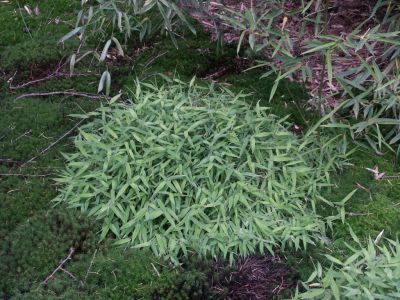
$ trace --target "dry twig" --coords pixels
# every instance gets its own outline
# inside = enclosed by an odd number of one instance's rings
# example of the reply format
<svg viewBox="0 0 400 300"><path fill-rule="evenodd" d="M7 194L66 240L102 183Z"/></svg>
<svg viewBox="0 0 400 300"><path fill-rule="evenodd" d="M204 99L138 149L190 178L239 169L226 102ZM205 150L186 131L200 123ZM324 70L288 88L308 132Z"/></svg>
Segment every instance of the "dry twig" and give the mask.
<svg viewBox="0 0 400 300"><path fill-rule="evenodd" d="M159 278L160 276L160 274L156 267L155 267L153 263L151 263L151 265L156 273Z"/></svg>
<svg viewBox="0 0 400 300"><path fill-rule="evenodd" d="M67 274L72 275L73 278L76 278L70 272L66 271L63 267L68 260L70 260L75 251L75 249L71 247L69 253L66 258L63 259L57 267L42 283L42 284L46 285L48 282L49 281L54 278L54 275L60 270L67 273Z"/></svg>
<svg viewBox="0 0 400 300"><path fill-rule="evenodd" d="M72 278L77 281L78 280L72 273L67 270L63 268L61 268L59 269L68 275Z"/></svg>
<svg viewBox="0 0 400 300"><path fill-rule="evenodd" d="M97 249L96 249L94 253L88 269L83 281L82 283L81 281L81 285L84 286L86 284L87 278L90 273L90 271L92 267L95 257L96 257Z"/></svg>
<svg viewBox="0 0 400 300"><path fill-rule="evenodd" d="M16 176L19 177L47 177L52 175L54 175L50 173L48 174L31 174L15 173L0 173L0 177Z"/></svg>
<svg viewBox="0 0 400 300"><path fill-rule="evenodd" d="M11 140L11 144L15 143L17 141L22 138L31 134L32 132L32 130L29 130L27 131L13 140Z"/></svg>
<svg viewBox="0 0 400 300"><path fill-rule="evenodd" d="M84 119L82 119L74 125L71 129L66 132L60 137L59 138L44 149L37 155L33 157L20 166L22 167L21 168L25 167L28 164L32 162L38 158L39 156L43 155L47 152L53 147L57 144L63 139L70 134L78 127L83 123Z"/></svg>
<svg viewBox="0 0 400 300"><path fill-rule="evenodd" d="M16 86L12 86L10 81L10 86L8 87L12 90L15 90L28 87L29 86L45 81L50 80L56 78L77 76L88 76L92 74L72 74L59 72L58 70L53 73L45 77L38 79L26 82L22 84Z"/></svg>
<svg viewBox="0 0 400 300"><path fill-rule="evenodd" d="M0 158L0 164L15 165L13 164L18 165L19 165L23 163L22 161L18 161L11 159L4 159Z"/></svg>
<svg viewBox="0 0 400 300"><path fill-rule="evenodd" d="M363 190L369 194L370 200L372 200L372 193L370 189L365 187L359 183L357 181L356 184L357 188Z"/></svg>
<svg viewBox="0 0 400 300"><path fill-rule="evenodd" d="M371 213L353 213L351 212L346 214L350 217L363 216L368 216L373 214Z"/></svg>
<svg viewBox="0 0 400 300"><path fill-rule="evenodd" d="M106 100L110 99L110 97L106 96L83 92L67 91L58 91L54 92L40 92L23 94L17 97L16 100L18 100L29 97L46 97L50 96L63 95L77 97L82 97L97 100L105 99Z"/></svg>

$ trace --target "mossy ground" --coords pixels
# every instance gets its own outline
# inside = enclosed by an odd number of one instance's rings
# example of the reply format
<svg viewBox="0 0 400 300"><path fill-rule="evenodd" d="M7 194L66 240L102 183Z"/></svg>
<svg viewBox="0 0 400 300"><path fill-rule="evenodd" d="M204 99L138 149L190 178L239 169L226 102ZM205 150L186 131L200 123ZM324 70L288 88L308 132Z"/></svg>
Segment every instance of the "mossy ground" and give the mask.
<svg viewBox="0 0 400 300"><path fill-rule="evenodd" d="M191 297L201 299L206 297L207 282L204 278L206 272L193 270L184 272L172 269L147 253L117 249L97 243L97 224L78 212L72 212L61 207L52 208L51 200L57 193L50 176L42 177L0 176L0 277L0 297L22 299L81 298L90 299L170 297L174 299ZM99 101L62 97L40 97L15 100L18 94L29 92L70 90L96 92L99 69L89 76L53 79L27 88L11 91L7 80L16 73L15 79L24 82L48 75L74 46L74 42L61 46L55 42L69 29L69 25L55 19L72 21L80 2L63 0L43 1L31 0L20 4L40 8L40 16L29 16L17 2L1 2L0 10L0 160L9 159L16 162L0 162L0 173L22 173L34 175L53 173L64 164L60 152L71 149L70 138L63 139L43 155L39 155L32 164L20 169L22 163L37 155L77 123L69 114L93 110L99 105ZM178 51L168 39L159 38L129 64L124 62L110 66L114 90L131 86L135 79L152 80L159 74L178 76L183 80L189 80L195 75L199 78L204 78L227 66L229 71L217 80L230 86L231 90L251 93L249 101L259 101L263 105L270 106L272 113L282 116L290 114L290 121L305 128L316 120L315 114L304 109L306 94L301 86L285 82L278 90L275 98L269 103L269 93L274 79L258 79L263 71L242 72L235 62L235 49L228 46L221 54L205 34L201 33L196 37L188 35L179 41ZM380 171L392 176L399 171L392 155L378 156L367 150L359 149L351 156L353 165L334 177L334 186L326 195L327 199L339 201L354 189L359 189L348 203L347 212L353 214L347 217L347 224L338 224L331 234L332 241L339 247L342 242L349 240L348 223L360 237L375 236L384 228L386 237L396 237L400 230L399 212L400 206L400 179L394 179L377 181L367 169L377 165ZM75 247L76 255L66 266L76 279L60 271L46 288L41 283L67 254L71 247ZM303 276L307 276L309 268L308 254L305 260L300 255L290 256L289 261Z"/></svg>
<svg viewBox="0 0 400 300"><path fill-rule="evenodd" d="M355 233L361 237L365 237L370 236L374 238L378 235L380 231L385 230L385 237L391 238L395 239L400 231L400 220L398 217L399 210L400 182L396 175L398 172L398 164L393 155L387 154L383 156L379 156L367 150L359 149L352 157L351 161L353 165L341 174L336 175L334 180L335 186L327 196L331 200L342 199L354 189L358 189L347 205L346 209L348 214L347 219L347 224L343 224L337 225L332 235L332 239L336 241L348 239L348 232L347 228L349 224ZM385 172L385 174L395 178L380 180L375 180L373 174L366 168L373 169L376 165L380 172Z"/></svg>

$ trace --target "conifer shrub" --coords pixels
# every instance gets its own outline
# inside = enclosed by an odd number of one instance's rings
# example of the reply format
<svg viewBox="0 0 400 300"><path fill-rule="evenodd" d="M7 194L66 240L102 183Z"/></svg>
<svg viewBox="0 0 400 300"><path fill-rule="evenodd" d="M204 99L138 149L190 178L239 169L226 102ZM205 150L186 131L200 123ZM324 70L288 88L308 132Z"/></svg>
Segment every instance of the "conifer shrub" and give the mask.
<svg viewBox="0 0 400 300"><path fill-rule="evenodd" d="M56 268L62 258L65 257L71 247L75 249L75 254L88 252L93 249L96 244L95 231L96 233L96 225L87 218L77 212L61 209L45 211L39 212L19 225L18 227L1 241L0 258L0 275L2 279L0 282L0 297L6 299L14 295L29 292L33 286L40 286L41 282Z"/></svg>
<svg viewBox="0 0 400 300"><path fill-rule="evenodd" d="M177 271L163 274L162 278L155 280L152 284L145 287L142 293L144 299L186 300L200 300L213 299L213 294L210 285L209 278L205 277L208 275L200 271L193 270L181 273Z"/></svg>
<svg viewBox="0 0 400 300"><path fill-rule="evenodd" d="M110 232L117 238L116 244L138 248L150 248L155 255L164 256L178 264L179 257L193 251L205 256L227 258L232 262L237 255L247 256L253 253L273 252L275 247L301 249L320 240L333 221L344 216L344 201L334 204L324 199L320 193L329 183L329 173L343 164L345 155L338 151L338 138L324 138L313 129L304 136L297 136L288 130L290 124L268 113L268 108L251 106L243 101L243 95L235 95L228 91L219 91L211 87L188 86L178 82L158 87L148 84L137 85L129 103L118 103L115 97L111 103L81 117L90 121L81 128L74 141L76 153L65 154L66 167L56 180L60 184L59 194L54 201L82 211L100 221L102 227L100 238L104 239ZM318 212L321 203L337 206L341 212L324 218Z"/></svg>
<svg viewBox="0 0 400 300"><path fill-rule="evenodd" d="M106 245L94 251L74 257L65 267L76 279L63 272L59 272L45 285L39 283L35 285L28 291L16 291L12 299L144 299L209 299L212 292L210 285L211 278L206 276L212 271L211 266L198 270L186 269L172 269L170 265L160 261L147 251L131 249L124 250Z"/></svg>

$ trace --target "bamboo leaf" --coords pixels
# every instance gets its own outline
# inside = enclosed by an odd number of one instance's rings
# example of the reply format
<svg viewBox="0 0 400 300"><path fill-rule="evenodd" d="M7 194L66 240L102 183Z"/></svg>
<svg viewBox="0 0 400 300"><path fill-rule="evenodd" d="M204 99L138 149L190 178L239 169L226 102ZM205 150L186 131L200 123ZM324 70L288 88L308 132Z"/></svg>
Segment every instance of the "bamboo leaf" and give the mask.
<svg viewBox="0 0 400 300"><path fill-rule="evenodd" d="M69 32L65 35L59 40L59 43L63 43L67 40L71 38L73 36L77 34L82 31L82 27L76 27L76 28Z"/></svg>
<svg viewBox="0 0 400 300"><path fill-rule="evenodd" d="M108 40L104 46L104 47L101 54L99 61L101 62L105 61L106 57L107 57L108 51L112 41L111 39L109 40Z"/></svg>

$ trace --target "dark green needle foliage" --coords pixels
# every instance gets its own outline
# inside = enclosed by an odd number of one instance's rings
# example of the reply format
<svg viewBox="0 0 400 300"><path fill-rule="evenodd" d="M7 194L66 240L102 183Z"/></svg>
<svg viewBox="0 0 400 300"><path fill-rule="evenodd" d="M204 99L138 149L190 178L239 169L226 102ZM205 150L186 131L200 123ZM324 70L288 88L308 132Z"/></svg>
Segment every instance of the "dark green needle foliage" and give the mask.
<svg viewBox="0 0 400 300"><path fill-rule="evenodd" d="M76 253L85 253L93 250L96 244L95 234L96 226L83 216L75 212L63 209L56 209L58 210L44 211L40 212L20 225L2 241L0 252L0 273L3 277L0 281L0 297L7 299L9 296L30 291L33 286L38 285L56 268L62 258L68 253L70 248L74 248Z"/></svg>
<svg viewBox="0 0 400 300"><path fill-rule="evenodd" d="M13 299L123 299L209 299L213 293L210 284L211 278L206 276L213 270L209 266L200 270L173 269L168 265L161 263L150 252L131 249L122 250L108 245L103 245L100 249L75 255L72 260L67 262L64 268L74 276L73 278L64 272L59 272L45 285L36 281L29 291L21 289L17 290L13 293ZM47 274L41 279L46 278Z"/></svg>
<svg viewBox="0 0 400 300"><path fill-rule="evenodd" d="M329 172L344 163L343 156L336 150L337 138L329 140L318 137L311 132L304 137L296 136L287 129L288 124L267 113L268 109L257 106L253 107L243 101L243 95L234 95L228 91L216 91L211 87L190 87L177 83L158 88L150 85L137 86L131 104L113 103L81 117L91 119L89 123L83 126L75 140L76 153L65 155L67 160L66 167L57 180L60 184L60 194L54 201L82 210L102 222L101 239L112 233L120 240L116 244L145 248L149 246L156 255L168 257L176 263L181 255L193 250L203 256L224 257L233 262L235 255L245 256L257 252L272 252L275 247L302 249L319 240L333 220L340 218L339 214L322 218L316 209L317 203L323 200L319 192L329 183Z"/></svg>

